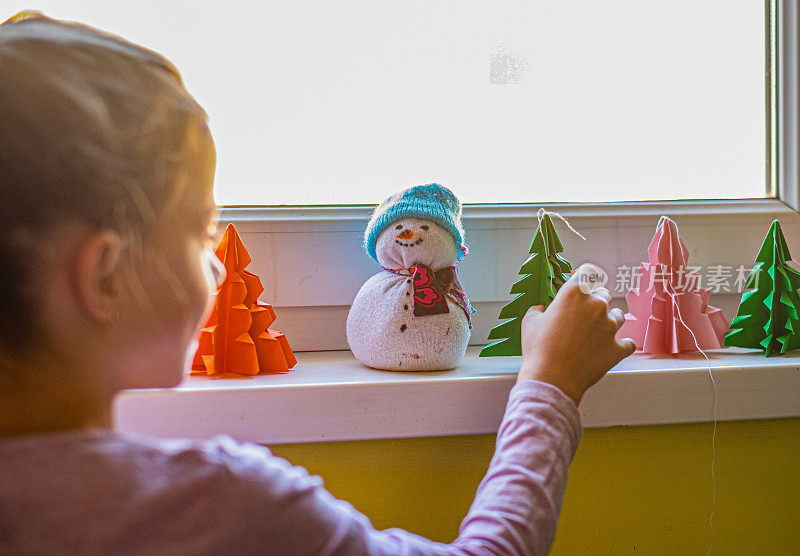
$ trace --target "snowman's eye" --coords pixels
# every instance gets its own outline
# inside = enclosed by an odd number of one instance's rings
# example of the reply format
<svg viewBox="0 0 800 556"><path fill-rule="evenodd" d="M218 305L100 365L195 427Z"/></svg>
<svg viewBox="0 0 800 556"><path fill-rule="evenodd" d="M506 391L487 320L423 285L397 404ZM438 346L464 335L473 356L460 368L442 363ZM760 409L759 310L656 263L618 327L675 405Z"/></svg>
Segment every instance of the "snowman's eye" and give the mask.
<svg viewBox="0 0 800 556"><path fill-rule="evenodd" d="M429 230L429 226L425 225L422 225L421 228L423 230L427 230L425 231Z"/></svg>
<svg viewBox="0 0 800 556"><path fill-rule="evenodd" d="M403 226L401 225L397 225L396 228L397 229L399 230L403 228Z"/></svg>

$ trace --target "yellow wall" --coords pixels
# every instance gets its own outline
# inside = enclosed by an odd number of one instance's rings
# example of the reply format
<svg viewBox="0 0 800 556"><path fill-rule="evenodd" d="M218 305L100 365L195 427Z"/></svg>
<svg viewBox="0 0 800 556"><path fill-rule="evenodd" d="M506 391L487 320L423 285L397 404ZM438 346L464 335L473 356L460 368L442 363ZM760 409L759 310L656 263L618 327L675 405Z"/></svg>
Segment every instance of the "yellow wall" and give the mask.
<svg viewBox="0 0 800 556"><path fill-rule="evenodd" d="M709 517L711 510L711 423L586 430L571 470L553 554L706 554L711 544ZM324 477L328 489L369 516L377 528L400 527L439 541L450 542L455 536L493 452L493 435L271 446L273 452ZM800 554L800 419L718 423L716 442L716 497L714 554Z"/></svg>

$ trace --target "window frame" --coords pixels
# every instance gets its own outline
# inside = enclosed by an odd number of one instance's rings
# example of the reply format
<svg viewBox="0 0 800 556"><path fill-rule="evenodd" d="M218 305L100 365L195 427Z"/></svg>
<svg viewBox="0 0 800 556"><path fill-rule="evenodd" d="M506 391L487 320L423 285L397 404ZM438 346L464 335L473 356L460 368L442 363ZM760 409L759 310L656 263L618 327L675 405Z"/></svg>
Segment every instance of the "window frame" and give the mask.
<svg viewBox="0 0 800 556"><path fill-rule="evenodd" d="M798 149L800 145L798 141L798 80L800 76L798 69L798 18L800 14L797 0L777 0L775 20L773 27L775 34L775 60L770 73L776 75L771 85L775 92L776 134L776 148L775 167L777 200L795 211L800 211L800 189L798 185Z"/></svg>

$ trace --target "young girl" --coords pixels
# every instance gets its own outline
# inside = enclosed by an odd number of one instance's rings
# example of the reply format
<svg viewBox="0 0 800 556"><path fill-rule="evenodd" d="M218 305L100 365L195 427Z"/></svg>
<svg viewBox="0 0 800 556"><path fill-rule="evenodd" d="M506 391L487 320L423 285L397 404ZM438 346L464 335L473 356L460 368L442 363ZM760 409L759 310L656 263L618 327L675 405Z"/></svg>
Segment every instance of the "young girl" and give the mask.
<svg viewBox="0 0 800 556"><path fill-rule="evenodd" d="M155 53L88 28L31 14L19 16L0 26L0 389L0 553L172 554L545 554L552 543L569 465L582 435L577 406L585 390L634 349L633 342L614 340L623 313L608 308L608 290L582 291L576 279L568 280L547 310L532 308L523 321L523 360L497 439L496 452L456 541L446 546L400 530L375 531L366 517L325 491L321 480L258 447L222 437L207 441L161 440L116 433L110 427L111 398L123 388L170 387L181 381L199 329L223 272L212 251L214 148L203 111L186 91L175 68Z"/></svg>

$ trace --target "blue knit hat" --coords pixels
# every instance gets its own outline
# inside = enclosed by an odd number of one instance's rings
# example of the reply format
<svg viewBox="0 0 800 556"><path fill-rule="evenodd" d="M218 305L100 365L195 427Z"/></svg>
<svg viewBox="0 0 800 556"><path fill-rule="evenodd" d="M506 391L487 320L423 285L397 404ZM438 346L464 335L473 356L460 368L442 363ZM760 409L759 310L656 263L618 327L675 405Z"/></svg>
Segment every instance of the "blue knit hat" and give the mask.
<svg viewBox="0 0 800 556"><path fill-rule="evenodd" d="M457 260L461 260L466 255L466 248L464 244L464 233L461 222L461 204L457 197L448 188L435 183L424 185L414 186L399 192L386 199L376 208L365 230L364 246L368 254L377 262L376 243L379 235L386 227L399 220L406 218L419 218L428 220L437 224L449 232L452 236L458 248Z"/></svg>

